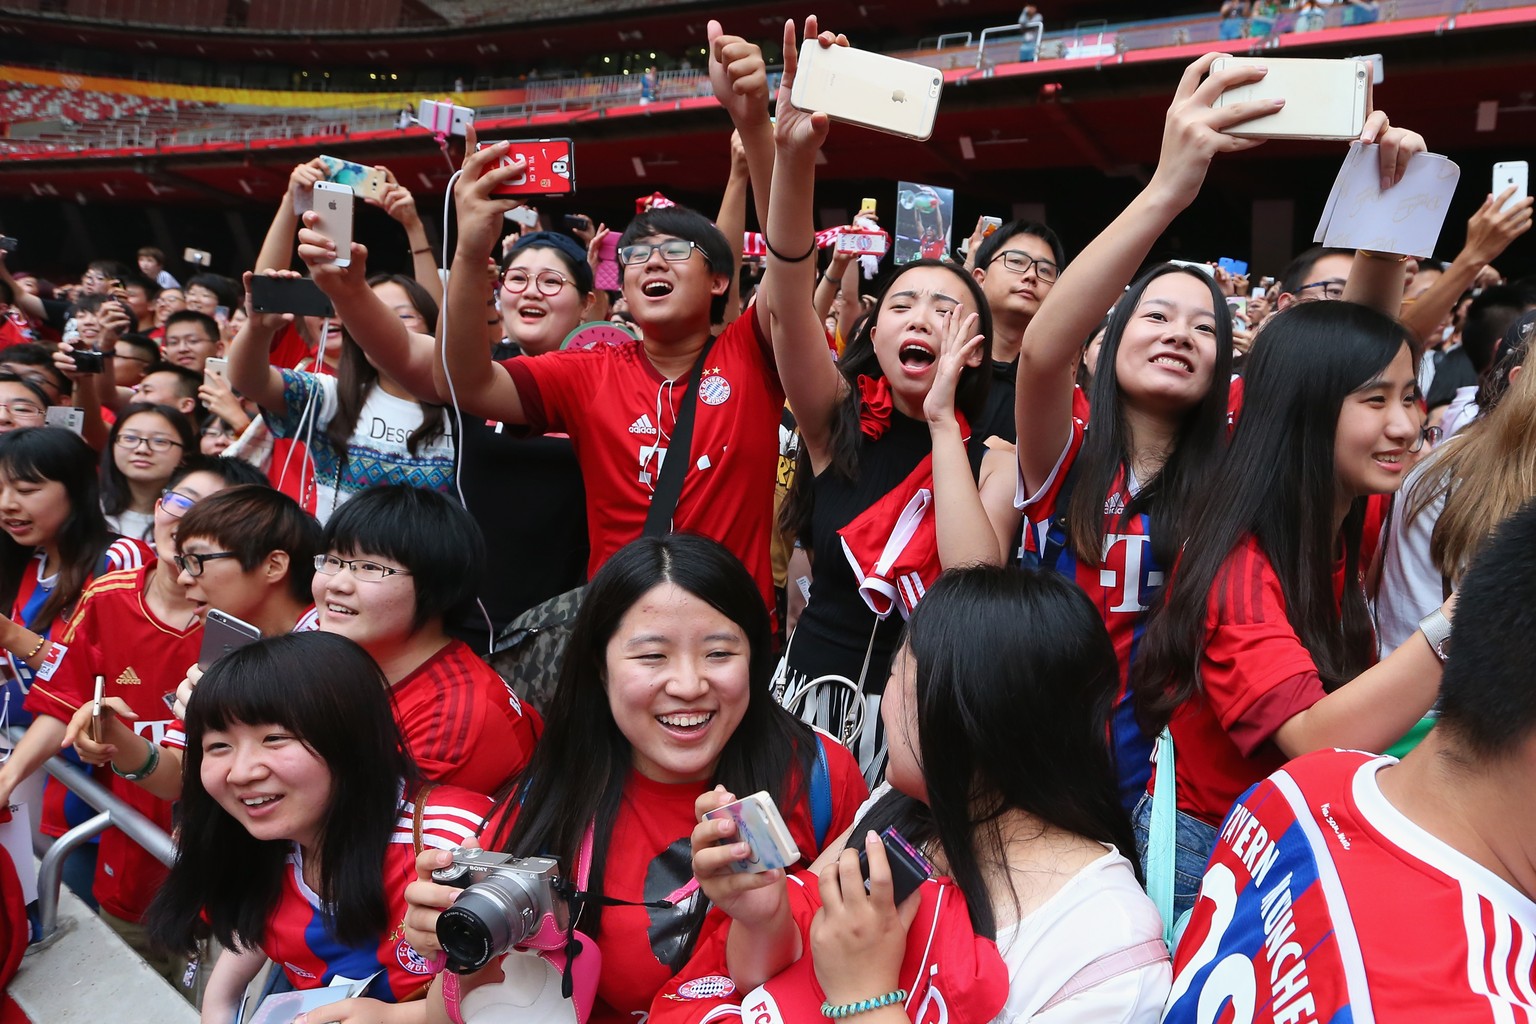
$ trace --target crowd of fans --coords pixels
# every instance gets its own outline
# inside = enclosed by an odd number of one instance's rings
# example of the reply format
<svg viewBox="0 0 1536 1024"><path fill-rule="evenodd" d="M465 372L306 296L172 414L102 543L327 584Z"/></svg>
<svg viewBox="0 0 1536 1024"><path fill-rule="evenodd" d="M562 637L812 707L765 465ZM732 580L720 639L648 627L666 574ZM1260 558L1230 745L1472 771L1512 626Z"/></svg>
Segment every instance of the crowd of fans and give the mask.
<svg viewBox="0 0 1536 1024"><path fill-rule="evenodd" d="M1221 1004L1329 1020L1351 1005L1382 1020L1500 1020L1534 1012L1531 804L1536 703L1526 679L1536 603L1536 378L1521 372L1536 321L1536 281L1505 281L1494 264L1532 225L1532 199L1489 195L1446 265L1386 252L1308 249L1275 276L1146 258L1221 155L1260 144L1226 131L1273 108L1212 101L1264 72L1192 63L1173 92L1158 167L1141 193L1076 255L1043 223L978 224L961 260L918 258L867 283L847 253L819 267L812 209L826 118L789 105L798 39L791 25L776 99L758 47L710 25L710 78L734 125L732 173L715 216L655 201L620 231L579 218L569 232L507 229L505 145L470 146L455 184L452 274L439 273L409 191L392 179L374 204L402 227L413 273L374 275L362 244L340 251L308 207L323 164L296 166L255 266L238 281L201 271L180 285L156 249L90 263L75 286L48 286L0 260L0 600L8 673L0 722L26 730L0 766L0 806L28 806L56 837L90 812L38 772L61 749L178 839L169 871L115 829L70 854L66 881L115 931L222 1024L269 959L266 994L354 984L356 996L309 1012L311 1021L499 1020L552 984L582 1021L842 1018L1008 1020L1207 1021ZM448 960L437 919L462 893L433 874L472 846L558 863L562 928L470 970ZM766 792L798 851L785 870L742 872L761 840L706 812ZM333 315L263 312L249 298L254 277L311 279ZM1398 181L1425 141L1376 111L1365 126L1387 182ZM936 875L897 900L886 827L931 861ZM261 637L199 666L204 635L231 617ZM741 273L748 201L765 233L761 273Z"/></svg>

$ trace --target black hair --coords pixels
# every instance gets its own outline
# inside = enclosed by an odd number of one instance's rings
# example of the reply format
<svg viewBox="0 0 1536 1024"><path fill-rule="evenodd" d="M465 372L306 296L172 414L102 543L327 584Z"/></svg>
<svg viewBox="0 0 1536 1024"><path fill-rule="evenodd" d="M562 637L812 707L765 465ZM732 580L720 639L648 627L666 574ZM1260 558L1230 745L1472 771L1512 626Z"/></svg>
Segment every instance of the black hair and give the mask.
<svg viewBox="0 0 1536 1024"><path fill-rule="evenodd" d="M134 402L123 409L109 431L107 443L101 454L100 486L102 511L109 516L116 516L128 510L133 497L129 482L114 460L118 438L132 418L145 413L156 413L169 423L181 447L178 465L189 455L198 452L197 434L189 417L176 408L163 404Z"/></svg>
<svg viewBox="0 0 1536 1024"><path fill-rule="evenodd" d="M991 361L993 327L990 307L979 283L959 265L934 259L918 259L892 271L880 289L873 309L856 320L837 368L847 384L832 417L829 437L830 457L829 469L852 481L858 480L861 444L859 376L883 377L873 339L882 305L896 282L913 269L940 268L950 271L966 290L965 309L978 315L975 331L984 336L979 365L963 367L956 389L955 406L971 423L976 423L984 411L993 376ZM809 546L816 474L811 470L809 450L802 444L797 459L795 480L779 514L783 527Z"/></svg>
<svg viewBox="0 0 1536 1024"><path fill-rule="evenodd" d="M768 613L753 577L733 554L712 539L681 533L632 541L613 555L589 582L560 666L558 683L545 712L545 729L526 769L499 794L501 800L521 804L511 828L503 823L482 845L524 856L543 853L571 866L589 826L594 832L589 886L601 892L613 827L633 764L633 747L615 723L606 692L607 647L628 611L653 588L668 582L711 605L743 631L749 644L749 699L743 716L725 745L710 781L742 795L766 790L777 807L792 807L805 800L817 741L811 729L775 702L770 691L774 657ZM602 907L588 903L581 924L589 934L599 933ZM705 908L702 902L674 968L686 961Z"/></svg>
<svg viewBox="0 0 1536 1024"><path fill-rule="evenodd" d="M547 231L537 231L522 236L510 247L501 260L500 269L503 277L510 268L514 259L525 250L534 249L544 250L554 253L567 269L578 294L584 298L592 293L594 286L594 275L585 253L574 240L563 234Z"/></svg>
<svg viewBox="0 0 1536 1024"><path fill-rule="evenodd" d="M203 375L187 367L173 363L161 361L147 366L143 376L162 373L172 375L176 381L176 391L179 397L196 399L204 379Z"/></svg>
<svg viewBox="0 0 1536 1024"><path fill-rule="evenodd" d="M45 409L53 404L42 387L32 380L9 371L0 370L0 383L12 383L26 388L38 401Z"/></svg>
<svg viewBox="0 0 1536 1024"><path fill-rule="evenodd" d="M1066 507L1068 541L1077 558L1090 566L1100 564L1105 523L1104 503L1117 477L1131 478L1131 438L1118 377L1117 356L1123 334L1136 314L1148 285L1169 274L1185 274L1209 290L1216 335L1210 386L1202 399L1183 414L1172 449L1154 479L1139 481L1140 488L1121 514L1127 520L1139 514L1149 515L1152 555L1159 564L1170 567L1177 557L1186 516L1218 458L1226 441L1232 352L1232 316L1224 297L1210 275L1172 264L1159 264L1134 281L1111 311L1089 391L1090 418L1075 469L1079 476Z"/></svg>
<svg viewBox="0 0 1536 1024"><path fill-rule="evenodd" d="M1440 685L1439 726L1457 756L1474 763L1501 760L1523 747L1536 725L1536 689L1530 686L1529 667L1536 659L1536 502L1529 503L1497 527L1460 582L1452 638Z"/></svg>
<svg viewBox="0 0 1536 1024"><path fill-rule="evenodd" d="M383 877L383 854L399 824L401 782L413 793L419 773L402 745L385 678L375 662L351 640L327 632L303 632L261 640L224 655L205 673L186 712L187 744L176 861L147 915L146 924L156 944L178 951L193 952L198 923L204 912L213 934L227 949L249 949L260 946L289 872L289 841L256 839L207 792L202 781L205 734L237 725L279 726L325 763L332 777L329 802L313 849L304 852L319 865L320 912L336 938L351 946L375 945L391 926L384 889L400 882Z"/></svg>
<svg viewBox="0 0 1536 1024"><path fill-rule="evenodd" d="M710 273L732 277L735 272L732 246L716 225L703 215L687 207L673 206L648 211L635 217L625 229L620 239L620 247L627 246L639 239L648 237L667 236L694 242L707 264ZM729 296L728 292L712 297L710 316L712 324L721 322ZM628 269L621 264L621 272Z"/></svg>
<svg viewBox="0 0 1536 1024"><path fill-rule="evenodd" d="M148 356L146 367L154 366L161 358L160 346L154 339L145 334L135 333L126 333L117 338L118 342L126 344L144 354ZM146 373L151 371L146 369Z"/></svg>
<svg viewBox="0 0 1536 1024"><path fill-rule="evenodd" d="M1515 368L1523 366L1527 358L1532 338L1536 333L1536 310L1522 315L1509 326L1495 352L1495 361L1481 377L1476 394L1475 403L1481 416L1486 416L1500 402L1510 386L1510 375Z"/></svg>
<svg viewBox="0 0 1536 1024"><path fill-rule="evenodd" d="M274 551L288 554L287 588L290 596L302 604L310 603L315 556L321 552L321 527L292 497L266 484L230 487L200 501L182 517L177 529L178 545L192 538L205 538L236 554L242 571L251 573Z"/></svg>
<svg viewBox="0 0 1536 1024"><path fill-rule="evenodd" d="M217 304L225 307L232 311L241 304L243 290L239 282L220 274L204 271L193 276L183 284L183 293L195 286L204 287L216 296Z"/></svg>
<svg viewBox="0 0 1536 1024"><path fill-rule="evenodd" d="M21 342L0 349L0 363L7 363L34 368L47 376L61 395L70 395L72 391L72 381L58 369L52 360L52 349L39 343Z"/></svg>
<svg viewBox="0 0 1536 1024"><path fill-rule="evenodd" d="M1255 340L1245 377L1244 406L1229 448L1196 504L1177 570L1156 599L1132 669L1132 684L1143 727L1156 733L1176 707L1200 693L1199 664L1205 644L1208 605L1228 556L1248 536L1252 536L1278 578L1288 620L1311 656L1326 689L1336 689L1370 665L1376 647L1362 588L1346 584L1341 601L1335 590L1335 558L1341 538L1346 582L1358 579L1365 498L1355 498L1340 530L1335 518L1339 487L1333 452L1340 412L1347 397L1377 378L1405 348L1412 353L1414 341L1399 321L1351 301L1297 303L1275 314Z"/></svg>
<svg viewBox="0 0 1536 1024"><path fill-rule="evenodd" d="M182 323L195 323L201 327L207 340L217 343L221 338L221 332L219 324L213 317L193 309L182 309L171 314L165 319L164 330L169 331L172 326Z"/></svg>
<svg viewBox="0 0 1536 1024"><path fill-rule="evenodd" d="M1100 614L1076 584L1054 572L980 566L944 572L924 596L906 625L904 643L915 663L915 737L928 804L950 873L965 895L975 933L990 938L997 936L992 904L985 885L986 865L1006 866L1008 857L1000 820L1008 810L1018 810L1065 831L1114 846L1134 865L1137 859L1130 821L1121 805L1107 735L1119 677L1118 660Z"/></svg>
<svg viewBox="0 0 1536 1024"><path fill-rule="evenodd" d="M121 282L124 287L137 287L145 293L146 300L152 303L162 289L158 282L149 278L135 268L124 275Z"/></svg>
<svg viewBox="0 0 1536 1024"><path fill-rule="evenodd" d="M68 615L99 566L114 537L101 510L95 452L78 436L64 428L24 427L0 435L0 476L39 485L54 480L63 485L69 512L59 528L57 543L60 563L54 588L27 625L35 632L44 635L55 620ZM28 570L36 549L21 545L0 531L0 607L13 608L23 575Z"/></svg>
<svg viewBox="0 0 1536 1024"><path fill-rule="evenodd" d="M440 309L437 302L427 290L413 277L401 274L385 274L381 273L372 275L366 280L371 289L384 284L395 284L405 291L410 302L427 326L426 334L436 334Z"/></svg>
<svg viewBox="0 0 1536 1024"><path fill-rule="evenodd" d="M1511 325L1536 304L1536 289L1519 285L1501 285L1487 288L1476 296L1468 308L1461 332L1462 346L1478 375L1486 372L1492 364L1497 344Z"/></svg>
<svg viewBox="0 0 1536 1024"><path fill-rule="evenodd" d="M118 261L110 259L96 259L87 264L87 271L95 271L101 274L109 280L121 282L130 272L130 267Z"/></svg>
<svg viewBox="0 0 1536 1024"><path fill-rule="evenodd" d="M1354 250L1320 246L1311 247L1294 258L1286 267L1279 280L1279 289L1276 295L1288 293L1296 296L1317 262L1326 256L1342 256L1353 257Z"/></svg>
<svg viewBox="0 0 1536 1024"><path fill-rule="evenodd" d="M1065 268L1065 250L1057 234L1045 224L1029 220L1016 219L1001 226L979 243L974 258L974 267L985 270L992 263L1007 242L1021 235L1029 235L1042 239L1050 248L1058 271Z"/></svg>
<svg viewBox="0 0 1536 1024"><path fill-rule="evenodd" d="M334 552L344 558L371 555L390 560L410 572L414 591L415 610L411 626L413 632L434 620L458 621L472 607L485 571L486 557L483 535L474 518L460 504L441 493L405 485L385 485L366 489L338 509L325 525L320 552Z"/></svg>
<svg viewBox="0 0 1536 1024"><path fill-rule="evenodd" d="M1089 371L1086 362L1086 354L1095 337L1107 330L1109 319L1107 315L1086 335L1075 374L1075 383L1085 394L1090 391L1094 372Z"/></svg>
<svg viewBox="0 0 1536 1024"><path fill-rule="evenodd" d="M207 456L200 453L188 456L172 475L166 489L172 489L189 475L196 472L204 472L218 477L229 487L244 485L271 486L268 477L253 465L241 459Z"/></svg>

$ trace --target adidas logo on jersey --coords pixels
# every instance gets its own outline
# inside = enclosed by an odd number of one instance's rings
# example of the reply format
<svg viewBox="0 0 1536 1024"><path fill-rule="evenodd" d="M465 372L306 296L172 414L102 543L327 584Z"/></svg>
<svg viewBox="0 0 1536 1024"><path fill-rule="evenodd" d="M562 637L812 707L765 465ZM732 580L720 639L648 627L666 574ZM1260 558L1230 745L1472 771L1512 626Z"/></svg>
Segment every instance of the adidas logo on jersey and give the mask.
<svg viewBox="0 0 1536 1024"><path fill-rule="evenodd" d="M1126 504L1122 495L1118 491L1107 498L1104 507L1104 515L1121 515L1125 512Z"/></svg>
<svg viewBox="0 0 1536 1024"><path fill-rule="evenodd" d="M646 413L641 416L629 426L628 432L639 435L657 435L657 430Z"/></svg>
<svg viewBox="0 0 1536 1024"><path fill-rule="evenodd" d="M142 681L131 667L123 671L116 680L116 684L120 686L142 685Z"/></svg>

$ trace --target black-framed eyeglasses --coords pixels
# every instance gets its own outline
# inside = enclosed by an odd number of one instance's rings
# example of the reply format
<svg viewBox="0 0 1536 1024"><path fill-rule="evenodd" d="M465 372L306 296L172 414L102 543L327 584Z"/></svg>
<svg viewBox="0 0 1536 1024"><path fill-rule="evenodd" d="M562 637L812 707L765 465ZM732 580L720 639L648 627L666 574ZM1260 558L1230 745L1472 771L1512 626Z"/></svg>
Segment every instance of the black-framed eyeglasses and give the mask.
<svg viewBox="0 0 1536 1024"><path fill-rule="evenodd" d="M553 296L559 293L570 280L556 271L544 270L531 276L525 271L518 269L511 269L505 275L503 281L504 287L511 292L518 293L526 291L530 283L534 284L540 294L547 296Z"/></svg>
<svg viewBox="0 0 1536 1024"><path fill-rule="evenodd" d="M354 578L362 581L377 582L393 575L411 575L409 570L388 566L368 559L345 559L329 554L316 554L314 561L315 570L326 575L338 575L344 567L351 572Z"/></svg>
<svg viewBox="0 0 1536 1024"><path fill-rule="evenodd" d="M1035 258L1020 250L1006 250L996 256L992 262L1000 260L1008 270L1022 276L1033 267L1039 280L1050 283L1055 281L1060 270L1055 263L1048 260Z"/></svg>
<svg viewBox="0 0 1536 1024"><path fill-rule="evenodd" d="M226 424L216 422L204 427L200 433L201 438L218 437L234 440L239 436L239 432L232 427Z"/></svg>
<svg viewBox="0 0 1536 1024"><path fill-rule="evenodd" d="M1424 449L1426 445L1432 449L1444 437L1444 429L1440 426L1427 426L1420 429L1418 436L1408 449L1410 453L1416 453Z"/></svg>
<svg viewBox="0 0 1536 1024"><path fill-rule="evenodd" d="M664 260L668 262L682 262L687 260L698 246L692 240L673 239L656 243L638 243L619 248L618 253L621 262L625 265L636 265L645 263L649 260L653 251L660 251Z"/></svg>
<svg viewBox="0 0 1536 1024"><path fill-rule="evenodd" d="M117 446L130 451L134 450L143 445L147 445L152 451L160 453L168 451L173 447L183 447L180 442L167 437L142 435L126 431L118 435L115 442Z"/></svg>
<svg viewBox="0 0 1536 1024"><path fill-rule="evenodd" d="M206 562L213 560L238 557L238 553L225 551L227 552L195 553L189 553L173 556L173 562L180 570L192 578L198 578L203 574Z"/></svg>
<svg viewBox="0 0 1536 1024"><path fill-rule="evenodd" d="M174 518L179 518L192 508L196 503L195 499L174 490L166 490L162 495L159 503L161 508Z"/></svg>
<svg viewBox="0 0 1536 1024"><path fill-rule="evenodd" d="M1343 299L1346 283L1343 279L1330 279L1304 285L1298 288L1295 297L1298 301L1338 300Z"/></svg>

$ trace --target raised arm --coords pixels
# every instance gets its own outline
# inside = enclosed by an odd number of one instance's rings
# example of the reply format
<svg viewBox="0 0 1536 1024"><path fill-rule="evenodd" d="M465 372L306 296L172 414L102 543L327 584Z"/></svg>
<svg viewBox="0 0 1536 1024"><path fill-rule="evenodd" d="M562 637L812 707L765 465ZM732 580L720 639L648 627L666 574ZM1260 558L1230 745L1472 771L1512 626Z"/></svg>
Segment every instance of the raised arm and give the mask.
<svg viewBox="0 0 1536 1024"><path fill-rule="evenodd" d="M1359 250L1354 256L1343 299L1369 306L1395 318L1401 310L1404 287L1404 258L1398 254ZM1382 188L1386 189L1400 181L1412 156L1427 149L1423 137L1414 132L1391 126L1385 111L1375 110L1368 119L1360 141L1377 144Z"/></svg>
<svg viewBox="0 0 1536 1024"><path fill-rule="evenodd" d="M1072 392L1082 343L1131 280L1162 232L1198 193L1215 154L1250 149L1261 142L1224 134L1224 130L1276 109L1283 101L1248 102L1215 109L1211 104L1225 90L1263 78L1264 70L1252 67L1230 68L1202 80L1220 54L1206 54L1186 68L1167 114L1159 164L1148 186L1063 272L1026 330L1018 365L1016 411L1019 462L1026 486L1032 493L1045 483L1070 434Z"/></svg>
<svg viewBox="0 0 1536 1024"><path fill-rule="evenodd" d="M944 569L977 564L1001 565L1003 561L1002 552L982 502L971 468L966 442L955 412L955 394L963 368L981 365L983 335L974 333L979 314L957 306L940 334L935 377L923 404L924 416L931 433L934 509L939 561Z"/></svg>
<svg viewBox="0 0 1536 1024"><path fill-rule="evenodd" d="M351 265L345 268L335 265L335 242L314 228L318 218L312 211L304 216L305 227L300 228L298 254L308 268L315 283L330 298L338 316L353 338L379 370L404 386L419 400L439 404L445 400L436 390L432 368L436 355L436 340L433 336L409 331L399 317L380 300L367 283L367 248L353 241L350 251Z"/></svg>
<svg viewBox="0 0 1536 1024"><path fill-rule="evenodd" d="M490 194L497 186L523 172L521 159L506 167L496 166L509 150L504 142L476 152L472 127L467 142L463 171L454 187L458 234L454 260L457 271L450 275L442 327L433 364L436 391L445 396L451 395L458 407L468 414L521 424L527 420L516 386L505 372L493 366L486 340L487 308L484 265L498 237L505 213L522 204L518 200L496 199Z"/></svg>
<svg viewBox="0 0 1536 1024"><path fill-rule="evenodd" d="M248 319L231 342L227 352L229 362L227 378L231 386L263 409L276 414L286 412L282 373L270 363L271 344L284 326L292 321L292 314L270 314L254 312L250 296L251 271L242 276ZM267 276L297 278L302 275L290 270L268 270Z"/></svg>
<svg viewBox="0 0 1536 1024"><path fill-rule="evenodd" d="M257 257L254 270L260 272L270 269L291 270L295 233L299 223L296 205L302 197L311 198L314 184L325 179L325 172L318 157L293 168L290 176L288 188L278 206Z"/></svg>
<svg viewBox="0 0 1536 1024"><path fill-rule="evenodd" d="M719 20L709 20L707 28L709 55L709 74L716 97L729 114L740 139L749 176L758 223L764 226L767 222L771 179L775 154L773 127L769 117L766 68L759 48L738 36L725 35Z"/></svg>
<svg viewBox="0 0 1536 1024"><path fill-rule="evenodd" d="M794 22L786 22L784 34L785 67L777 98L776 153L765 236L771 246L763 281L757 292L760 321L766 307L768 332L772 340L779 374L814 469L818 473L829 461L830 426L844 383L828 353L823 325L818 319L812 302L816 273L812 208L816 154L826 137L830 123L826 114L799 111L789 101L797 64L797 41ZM822 46L846 45L846 39L818 32L814 15L805 20L806 38L818 38Z"/></svg>
<svg viewBox="0 0 1536 1024"><path fill-rule="evenodd" d="M443 283L431 245L411 192L397 181L392 172L381 166L388 183L378 200L365 200L379 206L404 228L412 264L412 276L431 296L440 308L444 300Z"/></svg>
<svg viewBox="0 0 1536 1024"><path fill-rule="evenodd" d="M730 139L731 169L715 223L731 247L732 261L732 285L728 292L724 318L726 323L733 322L740 314L740 295L741 241L746 231L746 209L749 187L749 172L740 133L734 130Z"/></svg>
<svg viewBox="0 0 1536 1024"><path fill-rule="evenodd" d="M1427 341L1431 333L1444 321L1460 298L1473 284L1481 270L1501 255L1514 240L1532 227L1533 198L1527 196L1501 212L1501 206L1514 194L1514 185L1496 197L1490 194L1468 222L1465 244L1439 278L1412 302L1404 305L1400 318L1421 342Z"/></svg>

